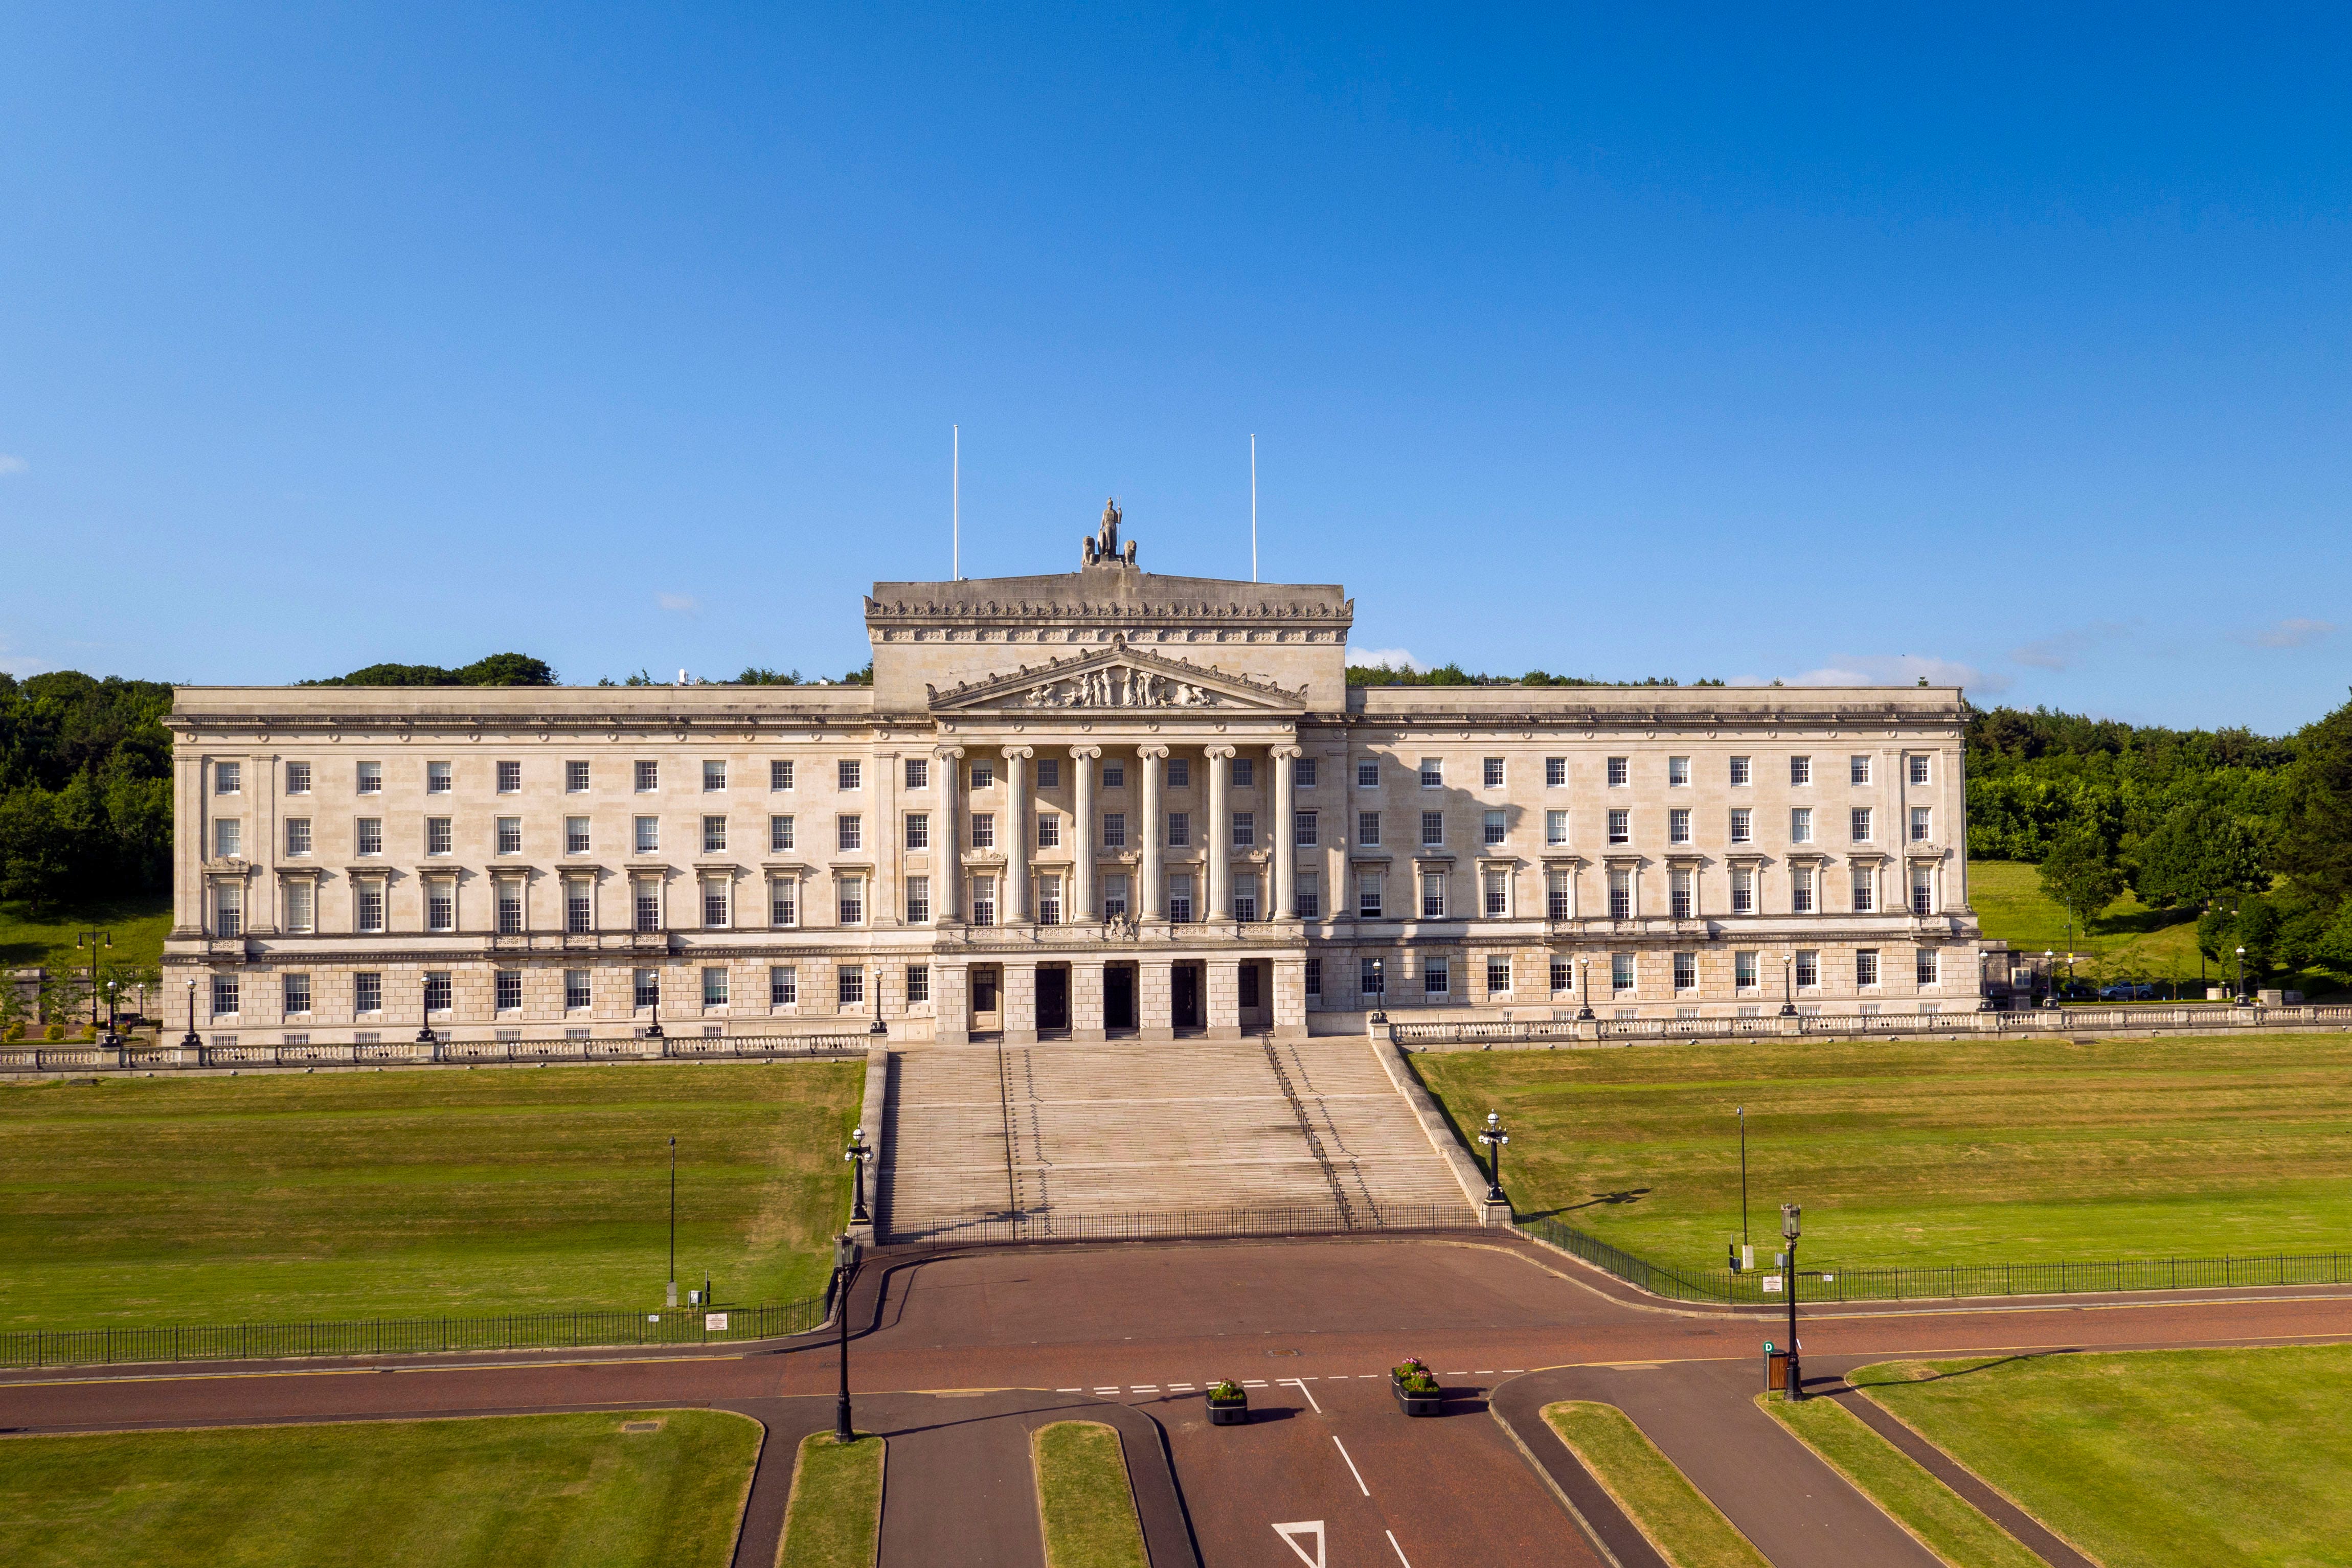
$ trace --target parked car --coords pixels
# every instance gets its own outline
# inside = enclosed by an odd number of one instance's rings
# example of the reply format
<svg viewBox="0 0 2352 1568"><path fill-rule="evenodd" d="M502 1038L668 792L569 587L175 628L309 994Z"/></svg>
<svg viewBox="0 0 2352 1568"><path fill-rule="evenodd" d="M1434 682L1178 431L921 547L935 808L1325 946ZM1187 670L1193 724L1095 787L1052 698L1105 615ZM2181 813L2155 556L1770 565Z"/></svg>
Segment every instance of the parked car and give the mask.
<svg viewBox="0 0 2352 1568"><path fill-rule="evenodd" d="M2152 983L2137 982L2118 982L2106 987L2099 992L2100 999L2111 1001L2134 1001L2157 999L2158 989Z"/></svg>

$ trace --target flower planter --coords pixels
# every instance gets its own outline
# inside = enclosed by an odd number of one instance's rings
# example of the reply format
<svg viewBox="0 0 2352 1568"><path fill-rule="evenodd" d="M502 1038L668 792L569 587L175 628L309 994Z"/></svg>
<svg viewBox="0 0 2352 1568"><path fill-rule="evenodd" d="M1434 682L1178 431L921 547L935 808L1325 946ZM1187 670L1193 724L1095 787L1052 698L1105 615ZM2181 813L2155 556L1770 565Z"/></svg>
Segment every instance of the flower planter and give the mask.
<svg viewBox="0 0 2352 1568"><path fill-rule="evenodd" d="M1442 1391L1434 1389L1425 1392L1408 1391L1403 1380L1391 1375L1391 1390L1402 1412L1408 1416L1434 1416L1439 1415L1443 1397Z"/></svg>
<svg viewBox="0 0 2352 1568"><path fill-rule="evenodd" d="M1207 1403L1211 1425L1219 1426L1247 1424L1248 1416L1248 1406L1245 1397L1240 1400L1225 1401L1212 1399Z"/></svg>

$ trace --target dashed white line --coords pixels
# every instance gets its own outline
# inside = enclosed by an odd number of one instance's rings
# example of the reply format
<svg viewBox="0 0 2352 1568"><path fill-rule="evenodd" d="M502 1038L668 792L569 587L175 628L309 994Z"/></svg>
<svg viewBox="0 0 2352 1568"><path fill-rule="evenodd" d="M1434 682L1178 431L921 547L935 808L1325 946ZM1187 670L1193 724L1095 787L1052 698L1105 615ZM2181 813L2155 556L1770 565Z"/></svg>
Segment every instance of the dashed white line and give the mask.
<svg viewBox="0 0 2352 1568"><path fill-rule="evenodd" d="M1392 1530L1385 1532L1403 1568L1411 1568L1410 1563L1402 1550L1395 1538Z"/></svg>
<svg viewBox="0 0 2352 1568"><path fill-rule="evenodd" d="M1158 1385L1130 1385L1129 1392L1140 1394L1155 1394L1159 1392Z"/></svg>
<svg viewBox="0 0 2352 1568"><path fill-rule="evenodd" d="M1257 1387L1261 1388L1268 1386L1266 1380L1244 1380L1242 1384L1243 1387Z"/></svg>
<svg viewBox="0 0 2352 1568"><path fill-rule="evenodd" d="M1320 1413L1319 1404L1315 1399L1312 1392L1305 1387L1305 1380L1299 1379L1281 1380L1299 1387L1301 1394L1309 1400L1310 1406L1317 1413Z"/></svg>
<svg viewBox="0 0 2352 1568"><path fill-rule="evenodd" d="M1338 1436L1334 1434L1333 1440L1357 1482L1363 1496L1369 1498L1370 1494L1360 1475Z"/></svg>
<svg viewBox="0 0 2352 1568"><path fill-rule="evenodd" d="M1085 1392L1085 1388L1075 1387L1070 1388L1057 1388L1055 1392Z"/></svg>

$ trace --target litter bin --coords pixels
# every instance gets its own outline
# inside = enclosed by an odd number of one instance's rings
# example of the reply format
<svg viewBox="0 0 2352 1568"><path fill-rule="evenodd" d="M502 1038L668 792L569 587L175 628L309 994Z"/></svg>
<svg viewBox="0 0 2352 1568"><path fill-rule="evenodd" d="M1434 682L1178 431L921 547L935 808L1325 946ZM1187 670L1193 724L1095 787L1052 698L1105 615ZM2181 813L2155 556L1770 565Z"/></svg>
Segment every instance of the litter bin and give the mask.
<svg viewBox="0 0 2352 1568"><path fill-rule="evenodd" d="M1766 1375L1765 1387L1768 1392L1786 1392L1789 1386L1788 1378L1790 1357L1789 1352L1773 1349L1768 1346L1766 1353Z"/></svg>

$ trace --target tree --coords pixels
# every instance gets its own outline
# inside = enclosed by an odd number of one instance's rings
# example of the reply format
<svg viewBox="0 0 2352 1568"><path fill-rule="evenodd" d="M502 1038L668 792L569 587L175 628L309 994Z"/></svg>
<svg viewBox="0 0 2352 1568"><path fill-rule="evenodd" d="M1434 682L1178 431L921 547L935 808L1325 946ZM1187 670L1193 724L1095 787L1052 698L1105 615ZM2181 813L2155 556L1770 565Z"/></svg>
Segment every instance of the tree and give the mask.
<svg viewBox="0 0 2352 1568"><path fill-rule="evenodd" d="M0 896L26 901L36 915L66 886L69 870L68 847L58 821L56 794L37 787L21 788L0 799Z"/></svg>
<svg viewBox="0 0 2352 1568"><path fill-rule="evenodd" d="M2049 896L2074 915L2086 937L2094 918L2117 898L2124 889L2124 877L2105 858L2104 844L2095 832L2075 826L2060 836L2041 865L2041 886Z"/></svg>
<svg viewBox="0 0 2352 1568"><path fill-rule="evenodd" d="M2139 845L2130 882L2141 903L2157 909L2200 905L2218 895L2234 892L2258 892L2269 885L2270 876L2262 865L2254 837L2228 812L2210 803L2189 802L2175 807Z"/></svg>
<svg viewBox="0 0 2352 1568"><path fill-rule="evenodd" d="M2333 907L2352 896L2352 702L2304 729L2297 737L2298 758L2290 769L2276 858L2278 867L2303 889Z"/></svg>

